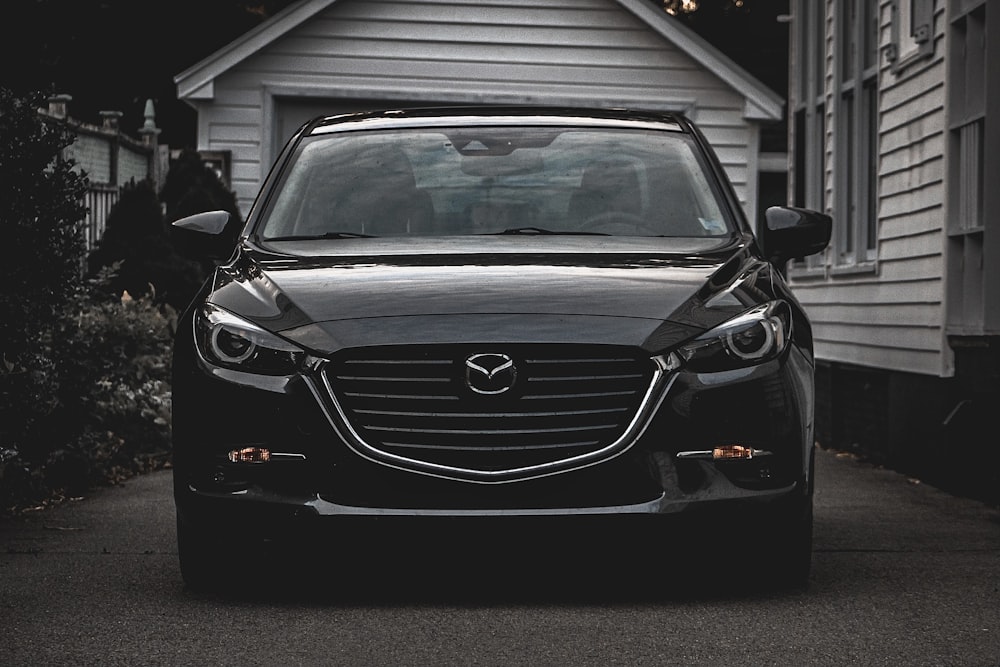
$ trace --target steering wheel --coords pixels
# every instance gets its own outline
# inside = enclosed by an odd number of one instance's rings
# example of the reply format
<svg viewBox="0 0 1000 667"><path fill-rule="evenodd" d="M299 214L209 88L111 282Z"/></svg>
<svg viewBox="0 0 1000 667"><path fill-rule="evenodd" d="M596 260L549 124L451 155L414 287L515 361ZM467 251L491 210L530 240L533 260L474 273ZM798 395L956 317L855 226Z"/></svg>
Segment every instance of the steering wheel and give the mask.
<svg viewBox="0 0 1000 667"><path fill-rule="evenodd" d="M585 220L578 230L588 232L592 231L612 234L650 236L657 236L661 234L661 230L657 229L641 216L623 211L608 211L593 216Z"/></svg>

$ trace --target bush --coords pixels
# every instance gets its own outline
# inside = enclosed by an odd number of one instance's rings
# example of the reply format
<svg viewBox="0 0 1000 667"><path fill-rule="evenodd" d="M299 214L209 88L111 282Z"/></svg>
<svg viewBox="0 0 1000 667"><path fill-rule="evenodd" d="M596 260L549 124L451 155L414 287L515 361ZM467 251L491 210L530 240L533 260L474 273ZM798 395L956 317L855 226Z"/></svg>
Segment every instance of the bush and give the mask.
<svg viewBox="0 0 1000 667"><path fill-rule="evenodd" d="M88 259L91 275L103 268L116 264L120 267L108 285L116 295L126 290L135 297L147 295L153 289L158 302L165 303L179 311L185 309L214 267L212 260L197 261L186 257L171 235L169 222L197 213L214 210L227 210L231 216L220 245L231 248L243 223L238 210L235 194L227 188L215 172L206 166L197 151L185 150L171 164L163 187L158 197L151 183L144 181L126 186L109 215L105 233L98 246Z"/></svg>
<svg viewBox="0 0 1000 667"><path fill-rule="evenodd" d="M170 392L169 373L172 345L171 325L173 310L154 304L154 294L134 300L127 292L113 301L105 296L110 275L104 274L97 283L82 285L59 310L60 317L54 326L40 332L33 346L34 366L6 374L36 404L34 409L23 405L18 439L9 439L0 450L0 512L56 497L80 494L94 486L114 482L135 473L158 467L167 461L170 448Z"/></svg>
<svg viewBox="0 0 1000 667"><path fill-rule="evenodd" d="M227 188L217 174L204 163L201 156L197 151L185 148L171 164L160 197L166 208L167 218L172 221L197 213L213 210L224 210L230 212L233 219L238 221L240 217L235 194Z"/></svg>
<svg viewBox="0 0 1000 667"><path fill-rule="evenodd" d="M114 266L118 268L106 283L111 293L117 296L126 291L134 297L153 296L158 303L164 303L179 311L188 305L207 276L208 266L180 255L169 237L160 202L152 185L148 180L124 186L116 204L109 213L104 234L97 247L88 258L91 276L97 275L101 270Z"/></svg>
<svg viewBox="0 0 1000 667"><path fill-rule="evenodd" d="M0 293L0 514L61 495L80 493L89 488L160 464L169 454L171 322L175 314L171 307L157 304L154 290L134 299L127 291L112 298L109 290L119 263L87 282L81 279L84 257L80 225L85 211L81 203L87 180L60 153L74 139L64 126L49 122L37 113L43 96L19 97L0 89L0 222L6 253L0 268L4 289Z"/></svg>
<svg viewBox="0 0 1000 667"><path fill-rule="evenodd" d="M44 120L37 111L45 99L40 92L21 97L0 87L0 227L0 236L4 241L5 258L0 264L0 280L4 287L0 294L0 493L7 499L35 488L35 474L25 462L43 453L46 445L35 440L35 434L44 431L54 420L58 403L57 363L41 340L49 338L62 319L62 305L76 292L83 252L81 225L85 212L81 203L86 184L85 176L74 171L72 161L62 159L62 150L73 142L73 135L61 124Z"/></svg>
<svg viewBox="0 0 1000 667"><path fill-rule="evenodd" d="M0 87L0 203L0 232L4 245L4 260L0 264L0 279L4 287L0 294L0 352L7 363L18 363L23 356L31 357L30 343L37 336L36 326L54 322L58 304L63 303L78 281L83 252L81 225L86 213L82 201L86 186L85 176L75 172L73 161L62 159L62 150L73 142L74 136L61 124L44 120L36 111L43 101L41 93L20 97Z"/></svg>
<svg viewBox="0 0 1000 667"><path fill-rule="evenodd" d="M58 394L62 419L69 427L61 433L54 433L51 442L60 443L48 452L44 465L47 486L72 493L146 469L152 464L165 459L170 447L170 369L173 311L154 304L155 293L136 299L126 292L117 300L108 300L103 289L112 275L106 272L96 283L80 291L80 298L67 308L61 327L46 341L60 370Z"/></svg>
<svg viewBox="0 0 1000 667"><path fill-rule="evenodd" d="M235 194L229 190L214 171L206 166L197 152L189 149L181 152L178 158L171 163L160 197L166 209L166 219L171 222L187 216L202 212L216 210L224 210L230 213L230 220L222 234L230 246L234 245L243 223L238 207Z"/></svg>

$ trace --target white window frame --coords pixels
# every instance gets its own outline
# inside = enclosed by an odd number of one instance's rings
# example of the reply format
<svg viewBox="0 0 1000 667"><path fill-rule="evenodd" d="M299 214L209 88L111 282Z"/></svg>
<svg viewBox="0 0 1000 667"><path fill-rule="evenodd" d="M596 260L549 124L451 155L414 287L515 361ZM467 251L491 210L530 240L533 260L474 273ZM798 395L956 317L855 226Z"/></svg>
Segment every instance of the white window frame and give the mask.
<svg viewBox="0 0 1000 667"><path fill-rule="evenodd" d="M834 266L840 268L871 270L877 260L879 121L879 68L878 27L870 23L880 18L880 4L878 0L838 0L836 4L834 40L834 53L838 54L834 79L834 162L836 166L834 210ZM874 30L867 36L870 41L866 43L865 29ZM875 12L873 17L866 14L866 9Z"/></svg>
<svg viewBox="0 0 1000 667"><path fill-rule="evenodd" d="M892 41L885 50L887 60L892 64L892 71L897 72L916 62L933 55L934 51L934 0L891 0L892 21Z"/></svg>
<svg viewBox="0 0 1000 667"><path fill-rule="evenodd" d="M813 0L795 0L793 22L796 68L792 126L795 134L794 149L795 168L793 170L794 188L790 200L796 205L823 212L827 212L827 101L826 88L827 66L827 18L826 3ZM790 268L796 276L804 276L823 268L825 253L820 253L793 264Z"/></svg>

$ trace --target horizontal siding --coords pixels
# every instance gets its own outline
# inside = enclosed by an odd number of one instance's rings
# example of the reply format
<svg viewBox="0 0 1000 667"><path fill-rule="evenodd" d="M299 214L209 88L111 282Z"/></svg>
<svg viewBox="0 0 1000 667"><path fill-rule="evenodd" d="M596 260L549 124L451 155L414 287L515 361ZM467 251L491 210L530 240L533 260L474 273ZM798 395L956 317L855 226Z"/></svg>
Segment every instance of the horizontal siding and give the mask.
<svg viewBox="0 0 1000 667"><path fill-rule="evenodd" d="M882 196L890 196L897 193L908 192L943 182L945 174L944 165L944 158L942 154L926 157L924 151L918 148L915 152L917 155L908 160L908 165L890 172L882 171L880 175L880 191Z"/></svg>
<svg viewBox="0 0 1000 667"><path fill-rule="evenodd" d="M332 15L324 22L322 18L312 23L312 30L300 39L311 37L321 44L316 49L305 52L315 54L327 51L324 44L332 41L362 49L375 45L386 48L387 53L373 53L373 57L389 57L415 47L424 49L425 40L419 39L420 33L433 34L434 39L426 43L429 49L440 48L442 44L478 47L481 56L484 49L496 47L507 48L506 53L513 54L515 47L533 46L568 47L576 51L582 51L581 44L597 49L623 49L628 52L654 51L659 49L659 40L650 32L637 29L635 23L610 25L597 13L590 13L586 20L558 26L515 25L499 22L488 24L465 24L426 21L397 12L392 17L378 16L356 20L345 20L342 14ZM296 44L287 37L275 44L278 52ZM365 10L378 11L373 6Z"/></svg>
<svg viewBox="0 0 1000 667"><path fill-rule="evenodd" d="M879 239L890 239L922 234L928 232L940 232L943 227L943 208L936 202L931 206L921 210L910 207L895 216L891 216L883 214L880 218Z"/></svg>
<svg viewBox="0 0 1000 667"><path fill-rule="evenodd" d="M882 83L880 91L880 110L888 117L889 128L904 124L907 116L915 106L924 110L920 100L930 98L943 99L942 91L944 87L945 68L943 58L938 58L922 68L906 70L899 77L887 70L883 71ZM902 114L902 118L892 119L893 114Z"/></svg>
<svg viewBox="0 0 1000 667"><path fill-rule="evenodd" d="M813 321L819 359L911 372L946 375L949 364L944 343L944 290L945 106L945 74L943 34L944 26L939 14L936 24L939 33L935 57L894 73L885 61L879 74L879 140L877 198L878 233L877 260L872 271L848 273L829 266L826 278L797 281L793 287ZM827 202L838 202L835 157L839 127L837 96L832 75L826 80L827 114ZM880 38L884 47L891 38L891 12L886 2L882 4ZM827 54L834 52L833 32L838 28L832 0L828 0ZM829 61L828 74L832 74L839 60Z"/></svg>
<svg viewBox="0 0 1000 667"><path fill-rule="evenodd" d="M895 193L880 196L879 212L880 220L884 217L906 217L915 213L933 209L938 210L942 215L938 219L943 223L944 182L938 181Z"/></svg>
<svg viewBox="0 0 1000 667"><path fill-rule="evenodd" d="M940 353L936 350L919 350L905 349L890 345L885 347L871 346L858 346L851 342L843 341L817 341L815 349L817 358L836 363L846 363L875 368L898 369L906 368L909 372L928 375L937 375L940 371Z"/></svg>
<svg viewBox="0 0 1000 667"><path fill-rule="evenodd" d="M478 87L501 81L509 85L520 84L530 87L523 92L536 96L540 94L539 85L553 82L579 89L583 93L596 83L622 90L617 94L626 95L633 89L661 92L667 86L695 94L704 87L704 73L688 70L670 70L651 68L607 66L555 65L527 63L500 63L492 60L476 62L452 62L413 57L397 59L310 57L278 55L271 57L256 70L256 74L264 79L293 72L298 76L329 76L335 73L343 73L351 77L369 80L369 84L380 78L409 81L411 86L424 83L431 87L442 79L472 83Z"/></svg>
<svg viewBox="0 0 1000 667"><path fill-rule="evenodd" d="M373 0L384 7L383 16L405 17L412 22L429 22L437 24L454 24L466 26L487 25L500 25L529 28L536 27L560 28L565 23L565 12L568 8L582 16L587 12L591 13L587 23L609 27L632 27L631 17L616 11L609 11L609 4L600 0L560 2L491 2L487 1L459 3L449 2L423 2L420 13L412 12L413 1L395 1ZM347 2L338 15L345 20L368 20L370 16L369 10L357 2Z"/></svg>
<svg viewBox="0 0 1000 667"><path fill-rule="evenodd" d="M885 282L911 283L915 281L938 280L944 269L944 262L940 254L930 254L919 259L909 255L905 261L890 261L882 260L879 265L879 279ZM928 297L936 302L937 293L929 293Z"/></svg>
<svg viewBox="0 0 1000 667"><path fill-rule="evenodd" d="M898 263L910 261L918 262L928 257L940 258L942 256L941 249L943 242L943 236L939 230L932 230L920 234L903 236L889 239L880 239L879 246L879 267L889 262L894 262ZM879 278L886 283L890 282L890 277L883 273Z"/></svg>
<svg viewBox="0 0 1000 667"><path fill-rule="evenodd" d="M914 303L895 304L874 314L861 304L832 304L812 307L810 314L814 326L826 327L828 325L835 326L839 323L854 322L868 318L865 323L870 326L891 329L895 327L904 327L921 328L936 327L940 325L938 318L940 311L932 307L934 304ZM832 329L826 329L824 338L828 338Z"/></svg>
<svg viewBox="0 0 1000 667"><path fill-rule="evenodd" d="M933 99L923 98L924 104L931 108L913 108L910 115L903 120L895 115L889 116L883 115L883 119L888 117L904 124L881 128L880 135L880 149L883 155L891 156L896 152L925 144L929 140L939 136L944 125L944 109L937 105L944 90L938 87L939 99Z"/></svg>
<svg viewBox="0 0 1000 667"><path fill-rule="evenodd" d="M655 50L655 45L640 44L638 39L624 47L603 46L610 50L605 53L594 49L602 45L593 42L556 44L549 41L539 44L471 40L455 42L448 41L427 42L416 39L398 37L389 42L368 38L367 39L293 36L284 37L273 54L278 55L325 58L394 60L407 58L407 52L418 50L422 58L431 62L449 62L455 59L471 62L494 62L501 66L509 59L516 59L520 62L584 67L626 65L632 55L649 50ZM594 39L595 35L613 43L614 33L602 31L591 35L581 35L585 39Z"/></svg>
<svg viewBox="0 0 1000 667"><path fill-rule="evenodd" d="M856 345L869 347L892 348L925 352L933 352L939 348L942 340L940 323L923 326L913 324L865 323L860 325L844 324L833 322L821 322L815 324L816 339L834 342L845 340L852 335Z"/></svg>
<svg viewBox="0 0 1000 667"><path fill-rule="evenodd" d="M896 304L922 304L929 307L937 307L941 302L939 294L941 278L937 276L890 283L881 282L873 275L865 279L840 283L844 289L831 290L818 283L813 285L805 283L796 285L796 295L808 309L811 318L815 308L830 304L849 305L857 307L859 315L855 323L862 326L872 319L875 312ZM879 303L879 309L872 309L869 303Z"/></svg>
<svg viewBox="0 0 1000 667"><path fill-rule="evenodd" d="M891 148L885 134L882 138L881 163L880 173L882 177L893 176L900 172L922 167L929 162L943 160L944 152L944 134L940 129L944 123L944 113L940 112L936 121L937 131L917 141L911 140L901 143L897 148Z"/></svg>
<svg viewBox="0 0 1000 667"><path fill-rule="evenodd" d="M265 98L260 88L303 99L383 99L390 103L471 103L584 104L671 109L698 102L691 114L717 149L742 201L748 201L747 154L751 135L743 118L744 98L617 3L607 0L448 1L444 0L340 0L220 76L215 82L215 99L200 112L210 114L209 135L199 137L200 148L232 150L234 165L245 165L247 174L257 164L257 174L233 181L242 210L248 210L267 163L286 138L272 136L271 119L263 119Z"/></svg>

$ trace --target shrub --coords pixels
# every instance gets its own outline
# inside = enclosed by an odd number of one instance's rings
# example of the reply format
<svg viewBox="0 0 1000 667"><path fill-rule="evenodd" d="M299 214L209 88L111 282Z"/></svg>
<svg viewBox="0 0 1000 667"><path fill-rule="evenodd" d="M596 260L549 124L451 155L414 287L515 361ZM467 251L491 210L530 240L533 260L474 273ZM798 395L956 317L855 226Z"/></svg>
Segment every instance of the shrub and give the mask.
<svg viewBox="0 0 1000 667"><path fill-rule="evenodd" d="M188 305L207 276L208 266L180 255L169 238L160 202L150 181L141 181L124 187L106 222L106 230L97 247L88 258L91 276L112 265L118 268L106 283L111 293L117 296L126 291L134 297L153 296L158 303L165 303L180 311Z"/></svg>
<svg viewBox="0 0 1000 667"><path fill-rule="evenodd" d="M0 88L0 203L0 232L4 245L4 261L0 263L0 279L4 287L0 294L0 354L9 363L20 365L24 355L31 357L30 343L38 333L35 325L53 322L57 304L62 303L78 281L83 252L81 225L85 215L82 199L86 186L85 176L74 171L74 162L62 159L62 150L73 142L74 137L63 124L47 121L36 112L44 99L40 92L21 98L5 88Z"/></svg>
<svg viewBox="0 0 1000 667"><path fill-rule="evenodd" d="M18 439L0 448L0 509L7 510L57 496L78 495L89 488L156 467L166 462L170 447L170 368L172 308L154 305L155 294L135 299L126 292L118 299L107 299L106 291L111 272L104 272L95 284L82 285L60 309L56 325L40 332L34 344L35 358L43 362L22 373L22 387L39 401L35 410L25 410Z"/></svg>
<svg viewBox="0 0 1000 667"><path fill-rule="evenodd" d="M165 460L170 444L170 385L171 333L172 309L155 304L155 292L136 299L126 292L117 300L106 299L104 289L113 275L110 271L102 274L96 283L80 291L79 299L67 306L61 326L46 342L60 370L58 393L59 406L66 429L49 440L57 444L48 452L43 465L48 487L72 493L143 470L157 460Z"/></svg>
<svg viewBox="0 0 1000 667"><path fill-rule="evenodd" d="M146 469L166 459L169 449L171 321L175 313L169 306L157 304L154 290L134 299L127 291L111 298L109 290L119 264L114 264L88 282L82 281L83 249L80 225L85 212L81 202L87 180L60 153L74 138L63 125L51 123L36 112L43 98L39 93L22 98L0 88L0 216L0 228L6 251L0 270L4 288L0 293L0 514L62 494L77 494L89 487Z"/></svg>
<svg viewBox="0 0 1000 667"><path fill-rule="evenodd" d="M188 258L174 242L168 222L197 213L214 210L227 210L231 216L221 245L231 248L242 225L235 194L227 188L216 173L206 166L197 151L185 150L171 164L163 187L158 197L151 183L144 181L126 186L108 218L105 233L98 246L88 259L91 274L116 263L120 267L108 285L116 295L126 290L135 297L147 295L151 286L157 296L157 301L168 304L176 310L182 310L189 304L215 265L209 260L199 261Z"/></svg>
<svg viewBox="0 0 1000 667"><path fill-rule="evenodd" d="M46 346L38 343L57 326L62 316L61 306L77 290L83 251L81 225L85 212L81 203L86 184L85 176L74 171L72 161L62 159L63 149L72 143L74 137L63 124L45 120L37 111L45 98L39 91L22 97L0 86L0 208L0 236L4 242L4 261L0 263L0 355L0 493L9 494L35 487L36 475L23 465L46 446L34 440L34 434L52 422L58 401L57 365Z"/></svg>
<svg viewBox="0 0 1000 667"><path fill-rule="evenodd" d="M223 234L229 245L234 245L237 236L243 225L237 203L235 194L229 190L214 171L206 166L197 152L192 150L183 150L177 159L172 162L163 187L160 194L160 198L166 209L166 219L171 222L190 215L211 210L224 210L230 213L230 220Z"/></svg>

